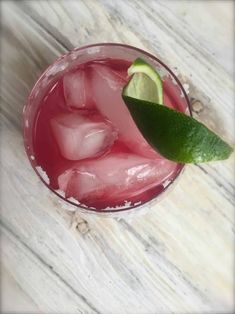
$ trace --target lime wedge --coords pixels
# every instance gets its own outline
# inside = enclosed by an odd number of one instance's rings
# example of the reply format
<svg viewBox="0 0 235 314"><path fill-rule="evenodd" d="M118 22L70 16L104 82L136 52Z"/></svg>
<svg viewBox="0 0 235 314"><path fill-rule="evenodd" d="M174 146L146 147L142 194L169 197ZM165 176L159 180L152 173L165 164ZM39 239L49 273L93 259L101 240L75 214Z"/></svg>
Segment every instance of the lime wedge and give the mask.
<svg viewBox="0 0 235 314"><path fill-rule="evenodd" d="M161 78L157 71L150 65L143 60L138 57L128 69L128 75L133 75L131 79L125 87L123 91L123 95L158 103L159 104L163 104L163 90Z"/></svg>
<svg viewBox="0 0 235 314"><path fill-rule="evenodd" d="M181 163L199 163L217 160L227 159L234 150L218 136L201 123L190 117L182 113L164 106L151 102L134 98L123 93L122 97L130 112L137 126L150 145L163 156L168 159Z"/></svg>

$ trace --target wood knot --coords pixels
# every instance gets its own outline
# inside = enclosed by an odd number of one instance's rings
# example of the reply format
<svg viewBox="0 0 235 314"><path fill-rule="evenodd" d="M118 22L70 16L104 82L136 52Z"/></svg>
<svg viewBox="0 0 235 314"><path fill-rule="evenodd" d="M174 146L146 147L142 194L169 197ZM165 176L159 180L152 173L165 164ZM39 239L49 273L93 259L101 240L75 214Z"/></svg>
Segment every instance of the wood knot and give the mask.
<svg viewBox="0 0 235 314"><path fill-rule="evenodd" d="M193 112L198 113L202 112L204 108L204 106L202 102L197 99L192 99L191 102Z"/></svg>
<svg viewBox="0 0 235 314"><path fill-rule="evenodd" d="M71 229L76 229L83 235L84 235L90 231L90 229L87 221L82 218L78 213L79 212L75 211L73 216L72 219L71 225Z"/></svg>

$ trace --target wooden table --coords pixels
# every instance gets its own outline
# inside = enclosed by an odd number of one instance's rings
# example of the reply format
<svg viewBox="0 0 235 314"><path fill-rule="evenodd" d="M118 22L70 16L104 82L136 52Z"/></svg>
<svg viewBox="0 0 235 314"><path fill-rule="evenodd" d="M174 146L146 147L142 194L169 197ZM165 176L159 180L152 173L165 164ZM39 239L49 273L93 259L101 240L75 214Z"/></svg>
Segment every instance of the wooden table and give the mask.
<svg viewBox="0 0 235 314"><path fill-rule="evenodd" d="M21 293L34 303L29 311L37 313L129 314L188 313L229 313L234 310L233 289L234 251L234 155L227 161L188 166L176 188L163 200L144 216L134 216L115 219L83 215L64 210L56 197L49 192L32 170L24 151L21 124L23 106L30 91L40 73L61 54L77 46L98 42L120 42L136 46L157 55L177 73L188 91L194 110L194 116L205 123L234 145L234 91L233 28L233 1L203 1L111 0L80 0L72 1L2 1L2 26L1 49L2 56L1 86L2 90L1 181L1 225L2 253L1 260L5 270L21 288ZM14 297L7 306L10 312L17 305Z"/></svg>

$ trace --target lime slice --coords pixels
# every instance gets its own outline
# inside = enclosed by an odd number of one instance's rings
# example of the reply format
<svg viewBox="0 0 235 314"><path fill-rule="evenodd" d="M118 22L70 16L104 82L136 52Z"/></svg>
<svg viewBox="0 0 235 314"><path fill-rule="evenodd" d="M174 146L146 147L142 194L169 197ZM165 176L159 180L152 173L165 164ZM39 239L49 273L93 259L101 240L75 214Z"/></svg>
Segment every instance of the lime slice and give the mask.
<svg viewBox="0 0 235 314"><path fill-rule="evenodd" d="M163 156L168 159L181 163L197 163L227 159L234 150L218 136L201 123L190 117L182 113L164 106L151 102L130 97L123 93L123 99L129 110L137 126L150 145Z"/></svg>
<svg viewBox="0 0 235 314"><path fill-rule="evenodd" d="M159 104L163 104L163 90L161 78L157 71L150 65L143 60L138 57L128 69L128 75L133 75L131 79L124 89L122 94L139 99L155 102Z"/></svg>
<svg viewBox="0 0 235 314"><path fill-rule="evenodd" d="M182 163L198 163L225 159L229 157L233 150L227 143L201 123L200 123L193 118L175 110L162 105L163 103L163 91L162 82L160 77L156 70L143 60L138 58L136 59L128 70L128 74L133 75L129 82L123 89L122 97L128 108L137 126L145 138L152 147L167 159Z"/></svg>

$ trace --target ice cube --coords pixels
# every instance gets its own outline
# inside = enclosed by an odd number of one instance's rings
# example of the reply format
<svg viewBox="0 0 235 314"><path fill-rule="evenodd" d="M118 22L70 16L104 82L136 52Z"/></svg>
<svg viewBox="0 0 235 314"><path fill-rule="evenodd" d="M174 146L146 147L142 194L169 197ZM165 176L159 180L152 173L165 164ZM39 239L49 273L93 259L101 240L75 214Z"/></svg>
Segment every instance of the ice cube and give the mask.
<svg viewBox="0 0 235 314"><path fill-rule="evenodd" d="M76 164L70 169L59 175L58 180L59 188L64 191L67 197L73 197L83 203L94 206L100 202L109 203L127 200L146 191L151 188L156 186L165 180L171 177L177 166L174 162L161 158L153 160L154 159L148 159L137 155L124 153L119 153L115 154L111 153L103 157L95 160L81 162Z"/></svg>
<svg viewBox="0 0 235 314"><path fill-rule="evenodd" d="M91 157L96 157L101 155L112 146L114 142L117 137L117 132L109 122L105 120L100 116L95 115L87 116L81 115L77 113L70 113L56 116L51 120L51 124L52 130L61 153L64 158L71 160L79 160Z"/></svg>
<svg viewBox="0 0 235 314"><path fill-rule="evenodd" d="M116 71L112 70L108 67L100 64L92 65L91 82L91 87L93 98L100 113L108 118L118 130L120 140L122 140L133 152L149 158L155 158L159 156L150 146L146 141L138 129L121 97L122 89L126 82L120 74Z"/></svg>
<svg viewBox="0 0 235 314"><path fill-rule="evenodd" d="M85 68L87 69L80 69L74 72L66 74L63 79L63 83L64 93L65 100L68 107L72 107L80 109L89 109L94 107L94 104L92 100L91 93L89 87L89 68Z"/></svg>

